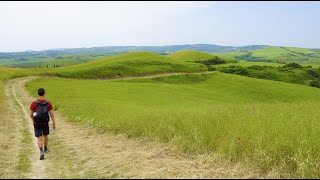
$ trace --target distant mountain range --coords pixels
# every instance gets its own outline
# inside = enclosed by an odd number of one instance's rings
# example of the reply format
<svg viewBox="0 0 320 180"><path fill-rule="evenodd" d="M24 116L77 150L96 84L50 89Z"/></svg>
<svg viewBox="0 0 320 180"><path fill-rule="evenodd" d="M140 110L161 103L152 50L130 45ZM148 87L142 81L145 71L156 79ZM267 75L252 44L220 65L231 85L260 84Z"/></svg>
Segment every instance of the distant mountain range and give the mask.
<svg viewBox="0 0 320 180"><path fill-rule="evenodd" d="M210 44L189 44L187 45L181 45L159 46L108 46L102 47L80 48L70 48L72 49L61 48L46 50L38 51L34 51L30 50L21 52L0 52L0 59L15 59L19 58L38 57L49 57L56 56L62 54L80 54L85 53L100 52L116 54L128 52L139 51L147 51L159 53L164 54L168 54L183 50L195 50L209 52L224 52L241 51L245 51L261 49L269 46L266 45L261 45L239 46L222 46Z"/></svg>

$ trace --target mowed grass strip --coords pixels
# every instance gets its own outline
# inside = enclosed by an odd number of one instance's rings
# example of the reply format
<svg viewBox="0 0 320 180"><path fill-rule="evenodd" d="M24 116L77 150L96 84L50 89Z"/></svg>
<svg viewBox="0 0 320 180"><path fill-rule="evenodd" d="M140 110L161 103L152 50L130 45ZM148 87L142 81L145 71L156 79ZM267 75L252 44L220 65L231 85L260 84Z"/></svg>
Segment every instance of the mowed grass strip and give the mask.
<svg viewBox="0 0 320 180"><path fill-rule="evenodd" d="M196 74L154 78L150 79L107 81L99 80L75 80L59 78L53 78L47 79L43 78L31 81L26 86L30 93L35 97L37 88L42 87L46 89L48 99L52 101L57 111L61 111L69 117L71 121L78 122L94 127L101 131L109 131L126 134L130 137L145 137L173 144L181 150L188 153L219 153L233 161L244 161L261 168L262 173L277 171L285 177L319 177L320 157L318 141L320 137L319 107L320 93L319 89L304 86L244 77L216 72L212 74L198 75Z"/></svg>

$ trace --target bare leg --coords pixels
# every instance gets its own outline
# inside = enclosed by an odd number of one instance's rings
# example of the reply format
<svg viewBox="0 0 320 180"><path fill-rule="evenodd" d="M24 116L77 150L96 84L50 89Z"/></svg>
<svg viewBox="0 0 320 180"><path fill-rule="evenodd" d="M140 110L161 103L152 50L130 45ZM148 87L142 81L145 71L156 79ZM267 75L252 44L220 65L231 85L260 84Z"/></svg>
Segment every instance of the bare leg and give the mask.
<svg viewBox="0 0 320 180"><path fill-rule="evenodd" d="M47 147L48 143L48 136L46 134L44 137L44 146Z"/></svg>
<svg viewBox="0 0 320 180"><path fill-rule="evenodd" d="M40 150L40 160L43 160L44 159L44 155L43 146L42 139L43 139L41 135L39 138L38 136L38 146Z"/></svg>
<svg viewBox="0 0 320 180"><path fill-rule="evenodd" d="M38 146L39 148L43 148L42 140L42 136L39 136L38 139Z"/></svg>

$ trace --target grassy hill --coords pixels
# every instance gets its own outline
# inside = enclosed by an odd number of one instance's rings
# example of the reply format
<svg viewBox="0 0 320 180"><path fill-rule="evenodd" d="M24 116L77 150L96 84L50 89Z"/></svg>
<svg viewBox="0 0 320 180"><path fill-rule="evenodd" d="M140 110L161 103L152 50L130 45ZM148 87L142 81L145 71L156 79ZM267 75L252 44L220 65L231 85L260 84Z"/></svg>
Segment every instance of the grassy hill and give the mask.
<svg viewBox="0 0 320 180"><path fill-rule="evenodd" d="M52 67L56 65L61 66L67 66L87 62L99 58L129 52L142 52L146 51L166 55L170 54L171 58L182 61L186 59L186 61L205 58L211 58L210 54L218 57L227 61L242 60L252 62L271 62L286 63L295 62L305 64L320 65L320 53L319 49L311 49L295 47L287 47L258 45L234 47L235 46L222 46L206 44L195 44L193 45L156 46L118 46L102 47L84 48L66 49L56 50L36 51L5 53L0 53L0 67L29 67L29 68L42 66L40 67Z"/></svg>
<svg viewBox="0 0 320 180"><path fill-rule="evenodd" d="M286 63L295 62L305 64L320 64L320 56L319 52L310 49L293 47L282 47L270 46L268 47L256 50L252 50L240 52L222 53L214 53L216 54L220 54L221 56L225 56L230 58L234 58L239 60L243 60L253 62L271 62Z"/></svg>
<svg viewBox="0 0 320 180"><path fill-rule="evenodd" d="M260 45L242 46L238 47L232 46L223 46L208 44L189 44L185 45L159 46L112 46L100 47L82 48L64 49L64 48L39 51L8 52L0 52L0 66L11 67L20 67L29 68L41 66L47 66L46 62L50 61L48 67L53 63L58 63L59 66L65 66L84 62L92 60L103 56L107 56L124 53L131 52L140 52L145 51L157 53L162 54L169 54L180 51L189 50L208 52L221 52L242 51L246 51L260 49L268 46ZM58 61L62 59L71 61L71 63L62 62ZM57 62L51 62L56 60Z"/></svg>
<svg viewBox="0 0 320 180"><path fill-rule="evenodd" d="M87 62L98 58L105 57L112 55L114 55L110 53L89 53L85 54L68 54L50 55L52 54L46 55L48 54L27 57L29 56L24 57L7 59L0 59L0 67L22 68L32 68L43 67L66 66L83 63L83 62Z"/></svg>
<svg viewBox="0 0 320 180"><path fill-rule="evenodd" d="M131 52L108 57L104 57L81 63L77 63L78 60L66 60L67 56L62 57L61 60L57 60L44 62L39 62L35 68L0 68L0 79L12 78L13 77L18 77L35 74L39 74L54 75L62 77L87 78L108 78L124 76L139 76L143 75L176 72L196 72L207 71L207 67L202 64L190 62L175 60L165 55L149 52ZM53 64L57 65L62 64L68 64L69 66L53 68ZM202 52L198 53L202 55ZM48 64L49 68L46 68Z"/></svg>
<svg viewBox="0 0 320 180"><path fill-rule="evenodd" d="M238 56L245 55L248 53L244 51L234 51L232 52L223 52L211 53L216 56L217 56L226 60L239 60L236 57Z"/></svg>
<svg viewBox="0 0 320 180"><path fill-rule="evenodd" d="M109 78L129 76L137 76L163 73L176 72L194 72L205 71L208 69L204 65L195 63L181 62L172 61L172 59L160 54L148 52L132 52L99 59L92 61L76 65L53 69L47 73L51 75L56 75L61 77L78 78Z"/></svg>
<svg viewBox="0 0 320 180"><path fill-rule="evenodd" d="M167 56L176 61L188 62L192 61L193 62L197 60L205 60L214 58L215 56L209 53L199 51L191 50L187 50L183 51L179 51L169 55Z"/></svg>
<svg viewBox="0 0 320 180"><path fill-rule="evenodd" d="M251 78L216 72L212 74L170 76L145 79L104 81L100 80L76 80L59 78L41 79L31 81L27 84L27 88L32 95L36 97L36 90L39 86L46 88L48 97L55 105L61 111L74 121L89 125L102 131L109 131L126 134L130 137L143 137L155 139L159 141L171 143L183 151L191 153L208 153L213 152L221 154L233 161L250 161L252 165L260 167L262 172L268 173L274 170L286 176L299 177L319 177L319 151L320 125L318 120L320 116L319 111L320 90L305 86Z"/></svg>
<svg viewBox="0 0 320 180"><path fill-rule="evenodd" d="M0 106L4 106L4 93L2 85L4 79L32 75L51 75L67 78L43 78L29 82L26 87L32 95L36 96L36 88L43 87L48 91L47 98L54 103L56 110L61 111L73 121L79 122L101 130L127 134L130 137L143 137L169 143L188 153L219 153L233 161L244 161L260 168L263 173L277 172L285 177L319 177L320 157L318 141L320 137L319 110L320 93L319 89L302 85L246 77L218 72L214 72L210 74L198 74L160 77L149 79L119 80L106 81L102 80L80 80L80 78L88 78L97 79L157 74L175 72L202 72L207 71L207 65L191 62L200 61L216 58L213 54L189 50L166 55L149 52L134 52L105 57L75 65L56 68L0 68ZM320 77L318 70L310 67L298 68L268 67L256 66L269 64L276 67L276 63L266 62L249 62L239 62L241 72L247 72L248 76L261 78L268 77L280 77L276 80L302 84L310 74L315 79ZM226 54L224 58L242 56L249 52L263 60L272 60L287 56L316 58L318 52L298 48L268 47L264 49L252 50L245 52L238 51ZM250 71L243 71L241 67Z"/></svg>

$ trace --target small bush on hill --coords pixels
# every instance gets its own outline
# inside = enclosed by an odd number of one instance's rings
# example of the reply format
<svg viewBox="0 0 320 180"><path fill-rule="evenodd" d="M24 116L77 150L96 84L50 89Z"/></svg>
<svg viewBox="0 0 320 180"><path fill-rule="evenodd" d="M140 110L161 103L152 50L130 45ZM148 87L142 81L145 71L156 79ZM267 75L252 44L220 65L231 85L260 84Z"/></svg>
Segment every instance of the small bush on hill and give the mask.
<svg viewBox="0 0 320 180"><path fill-rule="evenodd" d="M217 69L213 66L208 66L208 71L215 71Z"/></svg>
<svg viewBox="0 0 320 180"><path fill-rule="evenodd" d="M257 65L254 65L246 67L249 69L256 70L262 70L266 69L262 66Z"/></svg>
<svg viewBox="0 0 320 180"><path fill-rule="evenodd" d="M295 68L295 69L299 68L303 68L300 64L296 63L289 63L285 65L282 67L287 68Z"/></svg>
<svg viewBox="0 0 320 180"><path fill-rule="evenodd" d="M229 65L231 66L219 68L219 71L226 73L234 74L243 75L248 75L249 71L247 68L240 66L239 66Z"/></svg>
<svg viewBox="0 0 320 180"><path fill-rule="evenodd" d="M319 71L318 71L314 69L310 69L306 70L307 73L312 76L318 78L320 78L320 74Z"/></svg>
<svg viewBox="0 0 320 180"><path fill-rule="evenodd" d="M211 65L224 64L226 63L226 61L221 59L217 57L213 59L203 60L198 60L194 62L199 63L209 66L207 65Z"/></svg>
<svg viewBox="0 0 320 180"><path fill-rule="evenodd" d="M311 81L309 85L312 87L315 87L320 88L320 80L314 80L312 81Z"/></svg>

